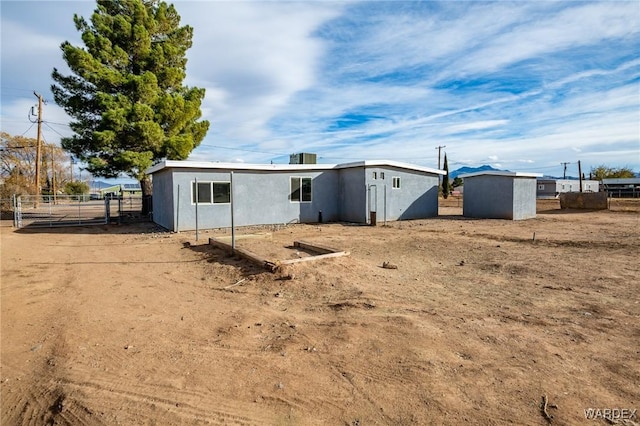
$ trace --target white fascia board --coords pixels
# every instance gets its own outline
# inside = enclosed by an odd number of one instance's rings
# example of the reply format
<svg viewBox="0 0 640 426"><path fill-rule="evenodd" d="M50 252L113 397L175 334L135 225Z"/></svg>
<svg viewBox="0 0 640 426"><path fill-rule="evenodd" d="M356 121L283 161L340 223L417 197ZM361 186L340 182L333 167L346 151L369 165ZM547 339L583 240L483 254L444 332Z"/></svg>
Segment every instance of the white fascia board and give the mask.
<svg viewBox="0 0 640 426"><path fill-rule="evenodd" d="M183 169L208 169L239 170L276 171L302 171L325 170L361 167L395 167L424 172L432 174L446 175L446 171L429 168L406 163L383 160L371 160L340 164L256 164L234 163L212 162L184 161L174 160L163 160L146 170L146 174L152 174L166 168Z"/></svg>
<svg viewBox="0 0 640 426"><path fill-rule="evenodd" d="M333 164L257 164L235 163L211 162L181 161L171 160L164 160L146 170L146 174L152 174L166 168L181 169L220 169L232 171L237 170L276 171L298 171L329 170L337 167Z"/></svg>
<svg viewBox="0 0 640 426"><path fill-rule="evenodd" d="M461 175L457 176L463 179L478 176L488 175L492 176L515 177L521 177L536 178L544 176L542 173L531 173L519 172L497 171L482 171L466 174Z"/></svg>
<svg viewBox="0 0 640 426"><path fill-rule="evenodd" d="M392 167L405 169L409 170L420 171L432 174L446 175L448 173L444 170L440 170L407 163L393 161L387 160L365 160L367 161L362 161L340 164L337 165L336 168L343 168L366 167Z"/></svg>

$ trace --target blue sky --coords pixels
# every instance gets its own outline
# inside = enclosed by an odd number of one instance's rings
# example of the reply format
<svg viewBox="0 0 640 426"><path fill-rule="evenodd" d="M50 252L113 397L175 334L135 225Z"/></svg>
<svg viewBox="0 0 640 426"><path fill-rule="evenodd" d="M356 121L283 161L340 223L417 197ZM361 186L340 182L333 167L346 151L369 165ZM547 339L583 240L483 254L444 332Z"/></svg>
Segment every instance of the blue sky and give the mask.
<svg viewBox="0 0 640 426"><path fill-rule="evenodd" d="M596 165L628 166L640 172L640 1L538 1L490 2L468 1L423 2L413 1L364 2L328 1L174 1L183 23L194 27L193 47L188 51L187 84L207 88L201 111L212 125L201 145L191 154L190 160L256 163L287 163L289 153L316 152L321 163L337 163L368 159L386 159L437 167L437 146L445 146L451 168L491 164L498 168L562 175L561 162L570 162L568 173L577 176L577 160L581 160L584 171ZM68 118L54 102L50 90L52 68L67 69L58 46L65 40L82 45L72 21L74 12L89 18L96 4L90 1L1 1L1 131L35 137L37 132L26 117L35 102L34 89L49 101L44 110L44 139L58 144L61 135L69 135Z"/></svg>

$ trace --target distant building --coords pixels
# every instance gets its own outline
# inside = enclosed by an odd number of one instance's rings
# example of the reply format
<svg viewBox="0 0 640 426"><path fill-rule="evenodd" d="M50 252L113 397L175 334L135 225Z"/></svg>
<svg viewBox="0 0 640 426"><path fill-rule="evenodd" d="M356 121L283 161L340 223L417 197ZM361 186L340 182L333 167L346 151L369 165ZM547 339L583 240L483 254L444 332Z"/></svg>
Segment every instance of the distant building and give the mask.
<svg viewBox="0 0 640 426"><path fill-rule="evenodd" d="M580 181L577 179L565 179L543 178L537 178L537 190L536 194L537 198L557 198L561 193L570 192L580 192ZM599 192L599 181L595 180L582 180L582 192Z"/></svg>
<svg viewBox="0 0 640 426"><path fill-rule="evenodd" d="M610 197L623 198L640 198L640 178L612 178L602 180L604 192L605 190Z"/></svg>
<svg viewBox="0 0 640 426"><path fill-rule="evenodd" d="M97 192L101 198L105 198L110 197L110 198L129 197L142 197L142 191L141 187L139 183L126 183L124 184L117 184L107 187L99 189Z"/></svg>

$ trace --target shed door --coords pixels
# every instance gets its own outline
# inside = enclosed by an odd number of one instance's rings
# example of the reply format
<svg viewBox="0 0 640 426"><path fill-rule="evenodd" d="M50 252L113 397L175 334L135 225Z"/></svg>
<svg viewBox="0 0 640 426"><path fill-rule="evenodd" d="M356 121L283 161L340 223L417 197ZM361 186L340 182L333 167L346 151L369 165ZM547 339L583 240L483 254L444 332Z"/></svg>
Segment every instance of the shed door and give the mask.
<svg viewBox="0 0 640 426"><path fill-rule="evenodd" d="M375 225L377 221L377 185L369 185L368 189L369 211L369 217L371 225Z"/></svg>

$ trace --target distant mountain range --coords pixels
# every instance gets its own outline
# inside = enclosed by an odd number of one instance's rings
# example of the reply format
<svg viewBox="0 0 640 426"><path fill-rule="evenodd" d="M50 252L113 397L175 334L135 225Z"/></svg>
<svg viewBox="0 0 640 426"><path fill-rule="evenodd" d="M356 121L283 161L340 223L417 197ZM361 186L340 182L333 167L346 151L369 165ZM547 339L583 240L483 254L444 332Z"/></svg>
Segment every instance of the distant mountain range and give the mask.
<svg viewBox="0 0 640 426"><path fill-rule="evenodd" d="M484 171L503 171L495 168L489 165L483 165L478 167L462 167L455 170L449 172L449 178L454 179L460 175L464 174L473 173Z"/></svg>

